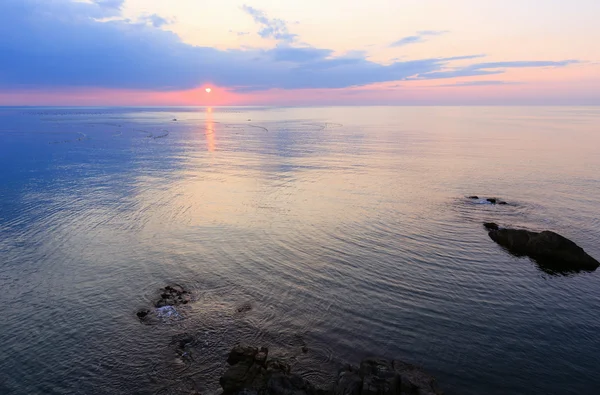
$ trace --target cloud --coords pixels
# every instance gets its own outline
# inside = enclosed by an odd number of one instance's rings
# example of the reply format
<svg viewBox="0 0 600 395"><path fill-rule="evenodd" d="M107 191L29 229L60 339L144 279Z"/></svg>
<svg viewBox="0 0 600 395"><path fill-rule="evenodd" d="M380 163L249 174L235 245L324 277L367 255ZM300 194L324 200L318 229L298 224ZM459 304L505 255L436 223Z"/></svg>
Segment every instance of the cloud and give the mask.
<svg viewBox="0 0 600 395"><path fill-rule="evenodd" d="M434 87L464 87L485 86L489 86L512 85L519 85L523 82L508 81L496 80L482 80L480 81L463 81L452 84L436 85Z"/></svg>
<svg viewBox="0 0 600 395"><path fill-rule="evenodd" d="M94 3L104 8L120 10L124 4L125 0L92 0L92 3Z"/></svg>
<svg viewBox="0 0 600 395"><path fill-rule="evenodd" d="M293 47L278 47L264 52L271 56L274 61L284 61L296 63L305 63L318 60L322 60L332 55L333 51L326 49L321 49L310 47L303 47L299 48Z"/></svg>
<svg viewBox="0 0 600 395"><path fill-rule="evenodd" d="M443 31L426 30L422 31L418 31L416 35L408 36L396 41L389 46L392 47L398 47L405 46L410 44L419 43L427 41L426 37L437 36L442 35L448 33L448 31Z"/></svg>
<svg viewBox="0 0 600 395"><path fill-rule="evenodd" d="M235 31L231 29L230 28L229 33L237 34L235 35L239 36L243 36L251 34L249 32Z"/></svg>
<svg viewBox="0 0 600 395"><path fill-rule="evenodd" d="M501 74L505 73L506 69L515 68L544 68L553 67L551 68L563 67L581 62L577 60L564 60L562 61L519 61L478 63L460 68L456 68L443 71L437 71L419 74L415 79L438 79L462 77Z"/></svg>
<svg viewBox="0 0 600 395"><path fill-rule="evenodd" d="M520 61L498 62L494 62L482 63L471 66L472 67L483 69L513 68L526 68L549 67L561 67L566 66L571 64L580 63L576 60L564 60L562 61Z"/></svg>
<svg viewBox="0 0 600 395"><path fill-rule="evenodd" d="M396 61L389 64L382 64L369 60L364 52L354 51L338 56L332 49L295 46L286 40L289 34L285 25L267 18L265 23L271 27L262 34L285 41L275 48L263 50L249 48L225 50L186 44L174 33L157 28L164 23L164 18L152 15L143 24L122 19L115 9L121 2L86 3L67 0L0 0L0 90L76 88L94 88L174 91L194 88L207 82L239 91L256 91L274 89L315 89L342 88L394 81L445 78L503 73L505 69L521 67L563 67L575 62L570 60L554 62L513 62L479 63L462 67L453 67L453 62L458 60L467 61L479 58L484 55L473 55ZM260 20L264 14L254 12Z"/></svg>
<svg viewBox="0 0 600 395"><path fill-rule="evenodd" d="M297 36L298 35L292 34L288 31L287 23L283 20L279 19L271 19L262 11L246 5L242 5L242 10L252 17L255 22L256 23L262 26L258 33L262 38L274 38L274 39L286 42L292 42L296 40Z"/></svg>
<svg viewBox="0 0 600 395"><path fill-rule="evenodd" d="M153 15L146 15L139 18L140 21L151 25L154 27L159 28L163 26L171 24L172 22L171 20L164 18L156 14L151 14Z"/></svg>

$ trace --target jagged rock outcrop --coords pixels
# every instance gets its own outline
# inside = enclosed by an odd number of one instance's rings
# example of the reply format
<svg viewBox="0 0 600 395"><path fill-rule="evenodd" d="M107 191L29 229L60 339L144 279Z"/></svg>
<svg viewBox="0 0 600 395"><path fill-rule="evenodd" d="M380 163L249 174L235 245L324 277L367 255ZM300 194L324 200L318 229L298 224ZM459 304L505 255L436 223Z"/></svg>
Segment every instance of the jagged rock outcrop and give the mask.
<svg viewBox="0 0 600 395"><path fill-rule="evenodd" d="M291 373L289 365L279 360L268 360L268 349L264 347L260 349L252 347L236 346L230 353L227 361L230 366L220 380L225 395L251 394L262 395L409 395L439 395L443 393L438 389L434 378L415 366L401 361L389 361L384 359L368 358L362 361L360 367L346 366L340 370L334 382L330 388L320 389L301 377Z"/></svg>

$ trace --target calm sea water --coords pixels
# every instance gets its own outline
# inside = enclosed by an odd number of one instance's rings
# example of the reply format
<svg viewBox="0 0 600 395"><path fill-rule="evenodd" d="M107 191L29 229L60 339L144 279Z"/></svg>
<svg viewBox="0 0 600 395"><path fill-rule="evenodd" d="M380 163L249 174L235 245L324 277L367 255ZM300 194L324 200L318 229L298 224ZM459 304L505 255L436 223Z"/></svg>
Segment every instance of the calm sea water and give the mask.
<svg viewBox="0 0 600 395"><path fill-rule="evenodd" d="M418 363L435 375L448 394L596 394L600 385L600 272L558 275L545 272L529 259L513 257L491 242L481 224L486 220L535 230L552 229L572 239L598 259L600 250L600 108L350 107L342 108L184 108L124 109L88 108L0 108L0 394L144 394L189 393L194 386L204 393L216 392L227 352L236 342L270 346L272 353L291 359L295 371L318 383L326 382L339 365L373 354ZM195 302L179 310L183 319L155 325L142 325L134 313L150 305L160 287L177 282L193 291ZM192 361L179 358L172 340L184 332L197 338ZM463 197L474 194L508 200L509 206L479 205ZM252 310L238 312L238 307L250 304Z"/></svg>

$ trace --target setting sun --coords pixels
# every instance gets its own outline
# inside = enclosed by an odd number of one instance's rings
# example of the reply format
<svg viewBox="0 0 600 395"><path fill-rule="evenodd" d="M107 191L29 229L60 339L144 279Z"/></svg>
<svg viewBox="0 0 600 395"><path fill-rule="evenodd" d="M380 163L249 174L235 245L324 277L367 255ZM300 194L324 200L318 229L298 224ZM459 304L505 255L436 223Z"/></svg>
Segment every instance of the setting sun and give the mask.
<svg viewBox="0 0 600 395"><path fill-rule="evenodd" d="M211 93L212 89L211 88L207 88L205 89L206 93Z"/></svg>

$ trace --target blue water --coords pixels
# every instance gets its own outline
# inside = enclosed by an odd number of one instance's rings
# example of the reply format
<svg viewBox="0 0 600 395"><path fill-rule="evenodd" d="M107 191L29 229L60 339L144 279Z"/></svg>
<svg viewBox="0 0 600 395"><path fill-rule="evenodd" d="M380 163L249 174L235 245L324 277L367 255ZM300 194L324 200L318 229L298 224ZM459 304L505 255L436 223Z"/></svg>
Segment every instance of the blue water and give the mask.
<svg viewBox="0 0 600 395"><path fill-rule="evenodd" d="M600 259L600 107L332 107L328 108L0 108L0 306L0 394L189 394L193 388L207 394L216 392L228 350L237 342L269 346L272 353L290 359L293 369L318 384L327 383L341 363L358 363L363 356L377 355L420 364L437 377L447 394L596 394L600 385L600 314L600 273L549 273L528 259L510 256L488 238L481 222L560 232ZM142 324L134 313L151 305L160 287L178 282L192 291L194 302L178 309L182 319L149 325ZM172 338L184 332L197 338L192 361L179 357ZM508 200L509 206L483 205L463 198L474 194ZM249 304L251 311L237 310Z"/></svg>

